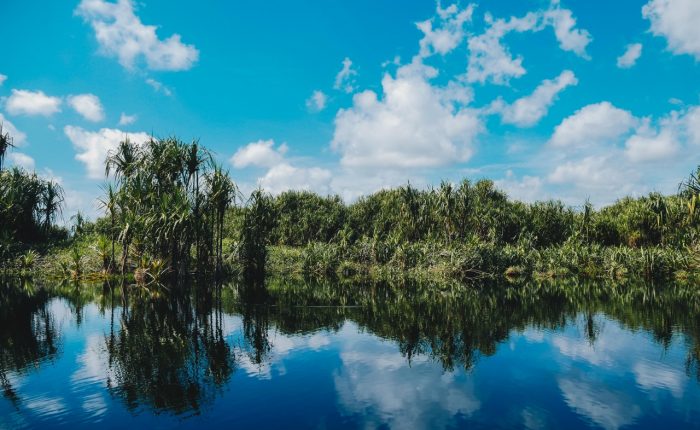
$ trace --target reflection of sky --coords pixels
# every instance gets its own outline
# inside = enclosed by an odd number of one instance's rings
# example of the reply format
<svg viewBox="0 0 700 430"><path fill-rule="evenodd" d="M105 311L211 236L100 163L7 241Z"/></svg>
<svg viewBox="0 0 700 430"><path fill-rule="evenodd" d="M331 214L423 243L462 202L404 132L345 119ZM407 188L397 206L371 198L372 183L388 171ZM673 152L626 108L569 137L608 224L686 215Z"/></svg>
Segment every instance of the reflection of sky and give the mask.
<svg viewBox="0 0 700 430"><path fill-rule="evenodd" d="M233 315L223 316L223 331L236 359L236 370L210 406L188 417L154 413L144 405L133 412L126 410L122 399L107 392L107 379L111 379L104 340L109 331L109 313L102 316L94 304L82 309L83 324L76 326L74 313L59 299L49 304L60 333L60 353L54 361L41 363L36 369L7 375L21 398L16 408L8 400L0 399L0 428L45 427L50 424L64 424L72 428L103 427L209 427L230 426L268 428L319 427L334 428L381 427L407 429L476 426L518 427L532 429L557 427L618 429L623 427L678 428L700 422L700 388L697 381L685 374L686 345L682 336L676 336L665 351L645 331L630 331L598 314L594 319L599 330L595 343L586 339L584 319L573 320L560 330L528 328L520 332L514 331L492 356L482 356L473 369L444 371L440 364L422 355L408 362L394 342L377 337L353 322L346 322L337 332L321 331L299 334L284 334L272 325L268 333L270 348L262 363L255 363L244 338L241 317Z"/></svg>

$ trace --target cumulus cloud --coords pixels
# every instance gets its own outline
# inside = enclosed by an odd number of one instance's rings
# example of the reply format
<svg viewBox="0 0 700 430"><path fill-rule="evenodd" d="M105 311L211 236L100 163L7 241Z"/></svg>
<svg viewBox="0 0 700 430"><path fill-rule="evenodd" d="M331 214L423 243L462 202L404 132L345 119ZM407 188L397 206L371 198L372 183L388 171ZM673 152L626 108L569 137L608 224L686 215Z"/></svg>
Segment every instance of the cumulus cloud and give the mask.
<svg viewBox="0 0 700 430"><path fill-rule="evenodd" d="M595 155L573 160L567 161L555 166L553 171L548 176L548 181L553 184L572 184L576 187L588 191L594 191L599 194L608 195L611 193L620 192L620 187L639 179L636 174L627 170L622 165L615 163L615 157L607 155Z"/></svg>
<svg viewBox="0 0 700 430"><path fill-rule="evenodd" d="M357 71L352 68L353 63L350 59L346 57L342 63L342 68L336 76L334 84L334 89L343 91L347 93L352 93L355 89L355 78L357 75Z"/></svg>
<svg viewBox="0 0 700 430"><path fill-rule="evenodd" d="M123 112L122 112L120 116L119 122L118 125L120 126L124 126L133 124L137 119L137 115L128 115Z"/></svg>
<svg viewBox="0 0 700 430"><path fill-rule="evenodd" d="M566 118L555 128L554 133L550 141L551 145L557 147L572 147L589 146L618 138L636 125L637 121L630 112L620 109L607 102L602 102L585 106Z"/></svg>
<svg viewBox="0 0 700 430"><path fill-rule="evenodd" d="M642 53L642 44L640 43L633 44L627 45L625 52L621 56L617 58L617 68L630 68L635 65L637 61L640 57Z"/></svg>
<svg viewBox="0 0 700 430"><path fill-rule="evenodd" d="M250 143L243 147L238 149L235 154L231 157L231 163L237 168L245 168L250 166L259 167L272 167L281 163L288 147L284 144L275 149L275 140L258 140L260 141Z"/></svg>
<svg viewBox="0 0 700 430"><path fill-rule="evenodd" d="M487 28L483 34L473 36L468 39L469 56L466 76L469 82L492 83L501 85L508 84L510 79L520 77L526 73L522 56L514 56L503 42L503 38L511 33L537 32L551 26L561 49L567 51L571 51L582 57L587 58L586 48L592 39L589 33L585 30L576 28L576 20L571 11L560 7L558 0L553 0L548 9L528 13L522 17L511 17L507 19L495 19L488 13L484 15Z"/></svg>
<svg viewBox="0 0 700 430"><path fill-rule="evenodd" d="M672 157L680 151L680 145L677 134L677 126L669 124L664 124L659 130L646 126L642 127L632 136L625 142L625 155L633 162L646 162L661 161Z"/></svg>
<svg viewBox="0 0 700 430"><path fill-rule="evenodd" d="M12 115L35 115L50 116L60 111L61 99L57 97L48 96L43 91L34 91L13 89L6 101L5 107L8 113Z"/></svg>
<svg viewBox="0 0 700 430"><path fill-rule="evenodd" d="M0 74L0 86L2 86L7 79L8 77L6 75L2 74Z"/></svg>
<svg viewBox="0 0 700 430"><path fill-rule="evenodd" d="M553 0L550 9L544 13L545 22L553 27L555 35L561 49L565 51L571 51L575 53L580 57L587 58L586 47L593 40L588 30L576 28L576 20L570 10L561 8L559 0Z"/></svg>
<svg viewBox="0 0 700 430"><path fill-rule="evenodd" d="M500 189L506 192L510 198L516 199L521 201L532 202L543 198L543 187L545 184L543 180L536 176L525 176L521 179L517 178L512 170L508 170L504 178L494 181L495 185Z"/></svg>
<svg viewBox="0 0 700 430"><path fill-rule="evenodd" d="M114 150L119 144L119 143L127 138L134 143L141 144L149 140L150 136L146 133L129 133L116 129L103 128L98 131L88 131L78 127L69 125L64 128L64 132L73 145L77 152L75 158L84 164L86 168L88 177L92 179L100 179L104 177L104 163L109 151Z"/></svg>
<svg viewBox="0 0 700 430"><path fill-rule="evenodd" d="M549 109L556 99L559 93L569 86L577 85L578 81L573 72L566 70L553 80L545 80L535 89L533 93L525 97L520 98L511 104L506 104L500 99L493 103L491 107L492 111L500 113L502 118L503 123L516 125L520 127L527 127L535 125L538 121L546 115Z"/></svg>
<svg viewBox="0 0 700 430"><path fill-rule="evenodd" d="M700 107L694 106L678 111L673 111L660 118L637 118L630 112L615 107L607 101L583 107L560 123L555 129L549 143L528 163L540 172L520 179L511 174L501 181L505 188L532 197L528 192L540 182L543 196L560 198L570 204L579 204L589 197L595 204L608 204L625 195L639 195L653 191L668 193L676 190L679 182L700 162L696 145L700 143Z"/></svg>
<svg viewBox="0 0 700 430"><path fill-rule="evenodd" d="M485 83L489 81L496 84L507 84L511 78L519 77L527 73L522 65L523 56L514 57L502 42L502 38L509 33L531 31L538 27L539 16L532 12L521 18L513 17L507 20L501 19L494 20L492 16L487 13L484 18L488 27L483 34L469 38L468 43L470 54L468 61L467 72L466 76L469 82Z"/></svg>
<svg viewBox="0 0 700 430"><path fill-rule="evenodd" d="M333 175L329 170L317 167L296 167L286 162L284 162L271 167L258 182L261 187L272 194L279 194L287 190L298 190L313 191L319 194L324 195L331 194L331 180Z"/></svg>
<svg viewBox="0 0 700 430"><path fill-rule="evenodd" d="M78 113L88 121L97 122L104 120L104 111L99 98L93 94L81 94L79 95L72 95L67 98L67 103Z"/></svg>
<svg viewBox="0 0 700 430"><path fill-rule="evenodd" d="M315 90L312 94L306 101L306 108L313 112L319 112L325 109L327 101L327 96L323 92L319 90Z"/></svg>
<svg viewBox="0 0 700 430"><path fill-rule="evenodd" d="M465 36L464 28L464 24L471 21L473 13L474 6L470 5L462 10L458 9L457 5L454 4L446 8L442 8L438 2L437 11L437 16L432 19L420 22L416 24L418 28L424 35L419 44L419 55L424 58L436 53L441 55L445 55L455 49L463 40Z"/></svg>
<svg viewBox="0 0 700 430"><path fill-rule="evenodd" d="M676 54L688 54L694 56L696 60L700 60L700 24L700 3L696 0L650 0L642 9L643 16L651 22L651 30L654 35L666 38L669 50Z"/></svg>
<svg viewBox="0 0 700 430"><path fill-rule="evenodd" d="M12 139L15 146L19 146L23 145L26 140L26 134L17 129L1 112L0 114L0 126L2 126L2 130L3 134L9 133Z"/></svg>
<svg viewBox="0 0 700 430"><path fill-rule="evenodd" d="M684 119L686 129L689 142L696 145L700 145L700 107L697 106L690 109Z"/></svg>
<svg viewBox="0 0 700 430"><path fill-rule="evenodd" d="M135 13L133 4L131 0L119 0L115 3L102 0L82 0L74 12L91 25L102 52L107 56L116 57L121 65L129 69L133 69L138 61L143 60L148 69L175 71L190 69L198 59L199 53L195 46L182 43L180 34L175 34L162 40L156 35L157 26L143 24L140 19Z"/></svg>
<svg viewBox="0 0 700 430"><path fill-rule="evenodd" d="M31 157L23 153L16 152L13 151L8 154L7 158L12 165L31 171L35 169L35 160Z"/></svg>
<svg viewBox="0 0 700 430"><path fill-rule="evenodd" d="M452 92L434 86L428 81L437 71L420 65L411 64L398 69L396 77L386 74L382 81L383 93L381 99L374 91L368 90L355 94L352 107L339 110L335 119L335 129L331 147L341 154L341 165L353 167L392 167L407 168L440 166L469 159L473 152L474 139L482 127L481 121L473 110L461 105L466 93L458 91ZM460 88L459 83L453 83L453 87ZM453 99L456 93L458 100Z"/></svg>
<svg viewBox="0 0 700 430"><path fill-rule="evenodd" d="M251 143L237 150L230 160L234 167L240 169L249 167L266 168L265 173L257 179L256 185L273 194L278 194L287 190L305 190L312 191L322 194L331 194L331 183L333 176L330 170L317 167L306 167L296 166L284 157L289 149L285 143L275 147L274 140L260 140ZM246 187L252 189L251 185Z"/></svg>

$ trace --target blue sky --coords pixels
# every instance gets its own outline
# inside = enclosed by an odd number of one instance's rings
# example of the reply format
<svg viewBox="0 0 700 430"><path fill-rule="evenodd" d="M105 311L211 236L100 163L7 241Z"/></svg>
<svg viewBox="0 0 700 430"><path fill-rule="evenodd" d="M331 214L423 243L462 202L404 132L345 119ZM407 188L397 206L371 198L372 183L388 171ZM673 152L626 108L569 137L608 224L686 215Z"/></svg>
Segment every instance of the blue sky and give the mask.
<svg viewBox="0 0 700 430"><path fill-rule="evenodd" d="M693 0L576 0L485 1L478 3L367 1L209 1L206 7L168 0L119 1L93 0L50 2L7 0L3 2L4 22L0 30L4 54L0 66L0 121L14 134L17 145L9 161L60 180L67 192L68 214L80 209L95 216L104 155L129 133L135 140L176 135L185 140L198 139L213 151L245 193L260 185L274 193L293 188L340 195L349 201L384 187L410 182L422 187L448 180L491 178L513 197L527 201L554 197L576 206L588 199L601 206L627 194L638 195L653 191L672 192L700 161L700 2Z"/></svg>

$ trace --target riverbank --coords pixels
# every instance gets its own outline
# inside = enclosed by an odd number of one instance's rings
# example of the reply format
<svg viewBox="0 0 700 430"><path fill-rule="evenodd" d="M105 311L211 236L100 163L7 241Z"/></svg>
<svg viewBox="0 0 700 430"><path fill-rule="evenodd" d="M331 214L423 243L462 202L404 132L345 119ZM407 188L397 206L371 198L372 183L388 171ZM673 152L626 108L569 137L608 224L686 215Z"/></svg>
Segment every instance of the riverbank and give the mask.
<svg viewBox="0 0 700 430"><path fill-rule="evenodd" d="M400 243L372 240L364 240L348 245L329 243L314 243L304 246L269 246L265 272L269 276L295 276L321 279L378 280L405 279L468 282L484 279L497 280L505 278L544 279L574 278L604 280L644 279L649 280L684 280L700 278L700 249L696 247L676 248L665 246L642 247L606 246L568 241L560 245L541 248L531 248L515 245L474 244L429 242ZM34 251L29 251L9 262L0 271L13 274L31 274L57 279L101 280L116 277L109 269L112 257L110 243L103 237L96 233L85 235L70 243L66 242L50 248L42 255ZM166 276L169 270L163 261L143 256L136 261L129 261L126 273L130 281L140 277L145 285ZM240 275L244 270L235 242L226 241L224 248L224 272L230 276ZM122 254L116 249L114 259L119 262Z"/></svg>

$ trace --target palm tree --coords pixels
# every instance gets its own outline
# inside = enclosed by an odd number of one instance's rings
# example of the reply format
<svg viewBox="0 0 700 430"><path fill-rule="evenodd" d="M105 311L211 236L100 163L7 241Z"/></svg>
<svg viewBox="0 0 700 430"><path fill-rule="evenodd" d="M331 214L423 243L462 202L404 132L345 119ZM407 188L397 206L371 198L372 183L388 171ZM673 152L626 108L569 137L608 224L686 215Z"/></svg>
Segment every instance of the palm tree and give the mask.
<svg viewBox="0 0 700 430"><path fill-rule="evenodd" d="M7 152L9 148L14 147L13 143L13 139L8 132L3 133L3 125L4 124L0 123L0 171L2 171L5 157Z"/></svg>
<svg viewBox="0 0 700 430"><path fill-rule="evenodd" d="M44 184L42 196L44 216L44 230L48 233L52 223L56 216L61 213L61 206L64 201L64 193L62 187L56 183L49 181Z"/></svg>
<svg viewBox="0 0 700 430"><path fill-rule="evenodd" d="M116 232L115 228L117 209L118 208L117 195L113 186L113 185L109 183L103 187L106 193L106 197L98 199L101 208L105 210L109 216L110 222L111 257L109 268L110 272L114 270L115 256L115 252Z"/></svg>

